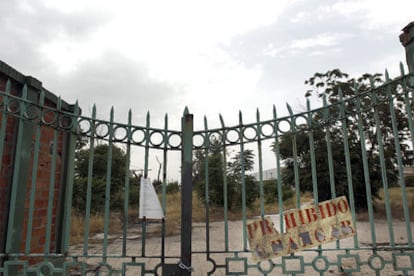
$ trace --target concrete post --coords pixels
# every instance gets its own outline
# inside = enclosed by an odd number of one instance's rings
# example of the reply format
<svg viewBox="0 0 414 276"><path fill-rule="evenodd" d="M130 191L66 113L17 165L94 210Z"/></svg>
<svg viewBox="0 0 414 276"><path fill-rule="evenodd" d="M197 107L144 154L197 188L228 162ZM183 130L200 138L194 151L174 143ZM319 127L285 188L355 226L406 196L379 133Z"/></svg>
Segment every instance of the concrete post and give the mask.
<svg viewBox="0 0 414 276"><path fill-rule="evenodd" d="M400 41L405 48L406 54L406 59L409 70L410 73L414 73L414 21L410 23L407 26L402 29L403 33L399 36L400 40Z"/></svg>

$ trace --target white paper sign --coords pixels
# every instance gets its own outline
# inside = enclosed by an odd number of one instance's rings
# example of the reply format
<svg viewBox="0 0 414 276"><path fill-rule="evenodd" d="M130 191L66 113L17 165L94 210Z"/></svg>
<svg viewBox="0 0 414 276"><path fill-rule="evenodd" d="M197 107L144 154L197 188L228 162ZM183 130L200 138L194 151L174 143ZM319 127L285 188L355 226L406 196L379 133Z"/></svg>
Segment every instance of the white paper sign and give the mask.
<svg viewBox="0 0 414 276"><path fill-rule="evenodd" d="M140 188L140 199L139 218L141 219L145 217L147 219L160 219L164 218L164 214L162 208L155 190L152 184L150 179L148 178L141 177Z"/></svg>

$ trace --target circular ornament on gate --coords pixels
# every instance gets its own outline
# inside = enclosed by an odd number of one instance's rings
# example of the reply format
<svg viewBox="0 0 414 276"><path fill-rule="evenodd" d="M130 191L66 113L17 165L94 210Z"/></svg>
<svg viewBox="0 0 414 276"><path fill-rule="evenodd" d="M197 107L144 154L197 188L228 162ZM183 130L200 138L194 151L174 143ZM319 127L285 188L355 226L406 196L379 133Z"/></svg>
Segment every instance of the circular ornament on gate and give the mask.
<svg viewBox="0 0 414 276"><path fill-rule="evenodd" d="M369 267L373 270L377 271L381 271L385 266L384 258L376 253L375 253L369 257L368 261Z"/></svg>
<svg viewBox="0 0 414 276"><path fill-rule="evenodd" d="M7 105L7 110L8 112L16 114L20 112L21 107L21 103L19 101L15 99L11 99L11 101L10 99Z"/></svg>
<svg viewBox="0 0 414 276"><path fill-rule="evenodd" d="M63 115L59 117L59 127L66 130L70 130L73 126L73 123L75 119L71 116L67 115Z"/></svg>
<svg viewBox="0 0 414 276"><path fill-rule="evenodd" d="M264 124L260 126L260 131L261 135L262 135L267 138L272 138L274 133L274 127L272 123L264 123Z"/></svg>
<svg viewBox="0 0 414 276"><path fill-rule="evenodd" d="M268 261L264 261L260 262L259 266L259 270L264 274L266 274L270 273L273 269L275 265L274 264L271 260L266 260Z"/></svg>
<svg viewBox="0 0 414 276"><path fill-rule="evenodd" d="M133 130L131 136L132 134L132 141L137 144L141 144L145 139L145 131L143 129L139 129L137 128Z"/></svg>
<svg viewBox="0 0 414 276"><path fill-rule="evenodd" d="M313 260L312 265L315 270L316 271L321 272L325 272L327 271L329 267L329 263L326 257L327 256L318 256Z"/></svg>
<svg viewBox="0 0 414 276"><path fill-rule="evenodd" d="M41 275L51 275L55 272L55 268L52 263L46 262L44 262L39 265L38 270L39 271Z"/></svg>
<svg viewBox="0 0 414 276"><path fill-rule="evenodd" d="M163 144L163 140L164 140L163 134L159 131L155 130L150 135L150 142L152 146L157 147L158 147Z"/></svg>
<svg viewBox="0 0 414 276"><path fill-rule="evenodd" d="M180 134L176 133L171 133L168 137L168 144L171 148L178 149L180 147L181 143L181 138Z"/></svg>
<svg viewBox="0 0 414 276"><path fill-rule="evenodd" d="M199 149L203 147L205 143L205 139L203 134L201 133L196 133L195 135L194 133L193 140L193 144L195 147L195 148Z"/></svg>
<svg viewBox="0 0 414 276"><path fill-rule="evenodd" d="M255 141L258 135L256 128L253 126L248 126L250 127L246 127L243 131L243 137L249 141Z"/></svg>
<svg viewBox="0 0 414 276"><path fill-rule="evenodd" d="M225 134L226 140L227 141L231 144L239 142L238 141L240 136L239 135L239 134L238 130L234 129L232 129L228 130Z"/></svg>
<svg viewBox="0 0 414 276"><path fill-rule="evenodd" d="M27 104L25 107L24 113L24 117L29 120L34 120L38 118L40 113L38 107L33 104Z"/></svg>
<svg viewBox="0 0 414 276"><path fill-rule="evenodd" d="M42 119L41 117L42 122L46 125L51 125L55 123L58 117L57 113L55 111L51 110L43 110L42 115Z"/></svg>
<svg viewBox="0 0 414 276"><path fill-rule="evenodd" d="M123 141L126 137L127 139L128 132L125 126L124 126L119 125L114 128L114 140L119 141Z"/></svg>
<svg viewBox="0 0 414 276"><path fill-rule="evenodd" d="M284 119L277 122L277 130L282 133L286 133L290 132L291 128L291 124L288 119Z"/></svg>

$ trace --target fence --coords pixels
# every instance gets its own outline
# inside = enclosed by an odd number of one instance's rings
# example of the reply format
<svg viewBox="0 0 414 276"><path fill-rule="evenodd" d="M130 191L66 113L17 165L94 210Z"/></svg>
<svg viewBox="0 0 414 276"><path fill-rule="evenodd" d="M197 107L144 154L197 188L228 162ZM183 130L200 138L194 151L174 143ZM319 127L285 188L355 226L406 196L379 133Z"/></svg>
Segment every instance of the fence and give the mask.
<svg viewBox="0 0 414 276"><path fill-rule="evenodd" d="M108 120L97 119L95 107L90 117L81 115L78 105L68 106L59 99L52 104L45 102L45 91L30 99L27 84L17 91L9 80L1 92L0 160L1 188L9 193L3 197L9 209L1 209L2 232L0 254L0 274L9 275L146 275L189 275L194 270L195 275L294 275L363 274L390 275L394 273L408 275L414 271L414 250L412 233L413 191L404 175L404 168L412 165L412 151L414 147L413 102L414 74L405 74L401 64L401 76L391 80L386 72L384 83L378 84L375 79L360 80L359 86L336 90L323 99L323 107L312 109L308 101L307 110L295 114L290 107L288 116L278 117L275 109L273 118L263 121L258 110L256 123L245 123L241 112L238 125L228 127L220 115L221 128L209 129L206 118L204 130L193 130L193 114L185 110L181 130L171 130L166 115L164 128L152 128L149 113L145 126L132 125L132 111L126 123L115 122L113 109ZM310 196L314 204L343 195L347 196L356 230L354 237L255 263L248 242L248 221L269 216L279 231L284 232L287 227L282 215L290 208L300 208ZM136 211L139 204L138 187L140 178L147 179L154 164L159 164L160 201L165 218L155 221L145 218L138 220ZM174 163L181 164L181 193L172 199L167 193L169 170ZM263 181L264 159L271 153L277 174L275 180ZM258 181L252 175L252 160L257 160ZM95 219L102 221L96 236L92 230ZM170 224L180 231L180 235L168 232ZM142 174L136 174L132 169L138 165L143 167ZM203 214L193 212L196 204L203 207ZM179 210L168 209L177 206L174 201L182 202ZM46 195L48 204L38 208ZM12 128L16 136L9 138ZM178 219L170 219L179 211ZM43 187L45 178L48 186Z"/></svg>

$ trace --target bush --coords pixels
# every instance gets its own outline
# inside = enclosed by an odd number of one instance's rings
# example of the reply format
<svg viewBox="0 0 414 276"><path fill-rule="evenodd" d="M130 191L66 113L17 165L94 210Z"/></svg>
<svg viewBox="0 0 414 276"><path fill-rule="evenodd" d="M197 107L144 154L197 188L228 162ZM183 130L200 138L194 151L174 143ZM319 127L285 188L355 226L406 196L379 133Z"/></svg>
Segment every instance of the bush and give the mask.
<svg viewBox="0 0 414 276"><path fill-rule="evenodd" d="M266 205L267 204L274 203L277 201L278 197L277 180L275 179L271 179L273 180L267 180L263 181L264 197ZM282 197L283 201L292 197L294 193L294 192L289 186L283 185L282 186Z"/></svg>
<svg viewBox="0 0 414 276"><path fill-rule="evenodd" d="M406 187L414 187L414 176L412 175L408 175L410 176L405 176L404 178Z"/></svg>

